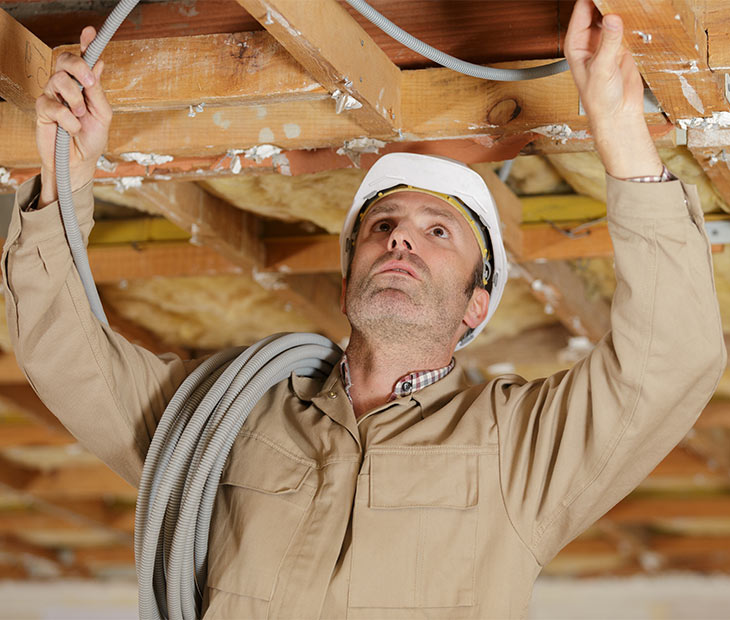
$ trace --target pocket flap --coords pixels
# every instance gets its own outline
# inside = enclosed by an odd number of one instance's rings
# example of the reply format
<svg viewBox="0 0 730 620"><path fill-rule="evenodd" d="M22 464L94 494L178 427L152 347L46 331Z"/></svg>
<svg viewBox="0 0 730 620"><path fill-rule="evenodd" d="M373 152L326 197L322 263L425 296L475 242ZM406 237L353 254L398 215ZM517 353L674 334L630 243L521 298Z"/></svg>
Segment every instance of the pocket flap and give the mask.
<svg viewBox="0 0 730 620"><path fill-rule="evenodd" d="M272 494L281 494L288 493L298 490L310 470L309 465L292 457L288 456L263 442L250 436L239 436L235 443L221 477L221 484L233 485Z"/></svg>
<svg viewBox="0 0 730 620"><path fill-rule="evenodd" d="M370 507L377 508L437 507L464 509L476 505L478 500L478 454L442 453L425 453L395 454L385 453L371 454L370 475Z"/></svg>

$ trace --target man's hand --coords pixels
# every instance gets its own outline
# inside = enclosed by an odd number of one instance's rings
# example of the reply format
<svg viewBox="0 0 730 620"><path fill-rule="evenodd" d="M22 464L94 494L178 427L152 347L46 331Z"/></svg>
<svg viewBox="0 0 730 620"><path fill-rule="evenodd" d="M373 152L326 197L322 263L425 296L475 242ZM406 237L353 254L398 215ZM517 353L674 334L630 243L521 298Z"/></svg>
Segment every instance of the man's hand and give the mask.
<svg viewBox="0 0 730 620"><path fill-rule="evenodd" d="M663 166L652 141L643 114L643 85L641 76L630 53L622 44L623 24L619 15L601 16L591 0L577 0L565 39L565 53L591 127L597 150L609 174L618 178L654 175L660 174Z"/></svg>
<svg viewBox="0 0 730 620"><path fill-rule="evenodd" d="M80 56L64 53L59 56L56 63L56 71L50 78L42 94L36 101L36 140L41 159L41 193L38 206L42 207L57 200L55 173L55 147L56 129L59 124L71 135L70 156L71 188L77 190L93 178L97 161L105 149L112 116L112 111L101 86L100 80L103 69L103 61L98 61L92 72ZM80 40L81 54L96 36L95 29L89 26L82 31ZM73 78L84 85L83 92Z"/></svg>

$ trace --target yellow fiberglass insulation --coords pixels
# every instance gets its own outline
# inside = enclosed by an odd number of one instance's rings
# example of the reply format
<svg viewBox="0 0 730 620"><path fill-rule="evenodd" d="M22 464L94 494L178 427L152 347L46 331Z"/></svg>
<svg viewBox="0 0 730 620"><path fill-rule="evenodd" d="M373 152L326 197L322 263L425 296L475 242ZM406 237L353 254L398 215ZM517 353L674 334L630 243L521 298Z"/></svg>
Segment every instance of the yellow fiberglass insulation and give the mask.
<svg viewBox="0 0 730 620"><path fill-rule="evenodd" d="M230 346L250 344L270 334L282 331L315 331L315 326L294 308L282 303L275 295L250 278L234 275L178 278L157 278L127 282L123 287L113 285L101 287L102 296L120 315L143 326L170 344L192 348L215 349Z"/></svg>

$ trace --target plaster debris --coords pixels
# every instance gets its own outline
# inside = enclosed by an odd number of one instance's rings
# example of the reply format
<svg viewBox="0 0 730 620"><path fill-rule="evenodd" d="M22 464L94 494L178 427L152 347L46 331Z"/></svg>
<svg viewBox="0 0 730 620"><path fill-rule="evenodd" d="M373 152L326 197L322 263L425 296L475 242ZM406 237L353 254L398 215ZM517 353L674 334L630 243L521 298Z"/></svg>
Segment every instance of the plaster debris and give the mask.
<svg viewBox="0 0 730 620"><path fill-rule="evenodd" d="M561 363L574 363L584 358L587 354L591 352L594 346L588 338L583 336L569 337L568 346L558 352L558 357Z"/></svg>
<svg viewBox="0 0 730 620"><path fill-rule="evenodd" d="M384 147L386 143L376 139L365 137L360 137L354 139L345 141L343 145L335 152L339 155L346 155L356 167L360 168L360 158L363 153L378 153L380 149Z"/></svg>
<svg viewBox="0 0 730 620"><path fill-rule="evenodd" d="M12 187L17 188L17 182L13 179L11 177L10 171L4 167L0 167L0 185L7 185Z"/></svg>
<svg viewBox="0 0 730 620"><path fill-rule="evenodd" d="M516 374L516 369L514 364L510 362L502 362L500 363L496 363L489 365L486 369L487 374L493 376L497 376L507 374Z"/></svg>
<svg viewBox="0 0 730 620"><path fill-rule="evenodd" d="M697 110L700 114L704 114L704 106L698 94L694 88L683 75L679 75L682 91L688 103Z"/></svg>
<svg viewBox="0 0 730 620"><path fill-rule="evenodd" d="M279 155L282 151L282 149L276 146L269 144L261 144L250 148L244 151L243 152L245 158L253 161L258 164L264 160Z"/></svg>
<svg viewBox="0 0 730 620"><path fill-rule="evenodd" d="M275 21L281 25L291 36L301 36L301 32L293 28L284 17L273 8L267 4L264 4L266 11L266 18L264 24L269 25L273 24Z"/></svg>
<svg viewBox="0 0 730 620"><path fill-rule="evenodd" d="M288 139L293 139L299 137L301 133L301 129L299 125L294 123L286 123L283 127L285 135Z"/></svg>
<svg viewBox="0 0 730 620"><path fill-rule="evenodd" d="M650 43L652 39L652 35L649 33L645 33L641 31L637 30L636 30L632 33L636 34L641 37L644 43L646 44Z"/></svg>
<svg viewBox="0 0 730 620"><path fill-rule="evenodd" d="M263 127L259 132L258 137L258 141L262 143L266 143L274 141L274 134L272 130L268 127Z"/></svg>
<svg viewBox="0 0 730 620"><path fill-rule="evenodd" d="M574 131L566 124L552 124L531 129L532 132L540 134L565 144L569 140L581 140L588 139L588 134L587 130Z"/></svg>
<svg viewBox="0 0 730 620"><path fill-rule="evenodd" d="M139 176L130 176L126 177L121 177L113 179L115 188L118 192L123 193L127 190L131 188L137 188L142 186L143 177Z"/></svg>
<svg viewBox="0 0 730 620"><path fill-rule="evenodd" d="M712 117L700 117L685 119L678 119L678 124L680 128L684 130L689 129L707 129L726 128L730 127L730 112L724 111L719 112L713 112Z"/></svg>
<svg viewBox="0 0 730 620"><path fill-rule="evenodd" d="M146 167L157 165L161 165L173 161L174 157L167 155L160 155L153 153L130 152L121 154L120 156L123 161L130 162L134 161L135 162Z"/></svg>
<svg viewBox="0 0 730 620"><path fill-rule="evenodd" d="M713 166L720 162L730 163L730 155L723 148L721 151L715 154L712 154L708 160L708 165Z"/></svg>
<svg viewBox="0 0 730 620"><path fill-rule="evenodd" d="M158 174L160 175L156 174L151 176L153 177L152 178L156 180L161 180L165 181L172 180L173 177L170 175Z"/></svg>
<svg viewBox="0 0 730 620"><path fill-rule="evenodd" d="M101 155L97 161L96 166L97 168L110 173L115 171L117 167L117 163L110 161L103 156L105 155Z"/></svg>
<svg viewBox="0 0 730 620"><path fill-rule="evenodd" d="M336 104L335 108L336 114L340 114L341 112L361 108L362 104L356 99L350 95L338 89L330 96L335 100Z"/></svg>
<svg viewBox="0 0 730 620"><path fill-rule="evenodd" d="M216 111L213 115L212 119L214 124L220 127L225 130L229 128L231 124L231 120L224 119L222 111Z"/></svg>
<svg viewBox="0 0 730 620"><path fill-rule="evenodd" d="M192 117L194 117L199 113L203 112L204 110L205 103L201 102L201 103L196 105L196 106L191 105L189 106L188 117L194 118Z"/></svg>
<svg viewBox="0 0 730 620"><path fill-rule="evenodd" d="M285 176L292 176L290 164L288 157L282 153L272 156L272 162L279 173Z"/></svg>
<svg viewBox="0 0 730 620"><path fill-rule="evenodd" d="M282 280L282 276L279 274L271 272L261 272L255 266L252 271L252 276L255 281L266 290L272 291L273 290L281 290L287 288L287 284Z"/></svg>

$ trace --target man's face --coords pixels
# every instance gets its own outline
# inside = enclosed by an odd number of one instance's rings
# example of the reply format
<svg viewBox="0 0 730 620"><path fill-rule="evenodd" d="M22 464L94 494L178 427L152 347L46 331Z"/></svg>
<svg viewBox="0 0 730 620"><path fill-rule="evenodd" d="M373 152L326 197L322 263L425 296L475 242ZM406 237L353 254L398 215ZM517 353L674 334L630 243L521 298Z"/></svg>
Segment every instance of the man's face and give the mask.
<svg viewBox="0 0 730 620"><path fill-rule="evenodd" d="M472 295L466 292L477 264L481 264L480 250L470 225L455 208L437 197L417 192L402 191L383 198L370 209L360 226L346 289L343 308L354 328L366 330L367 326L398 329L419 327L456 341L467 328L477 326L486 314L489 294L482 288L477 288Z"/></svg>

